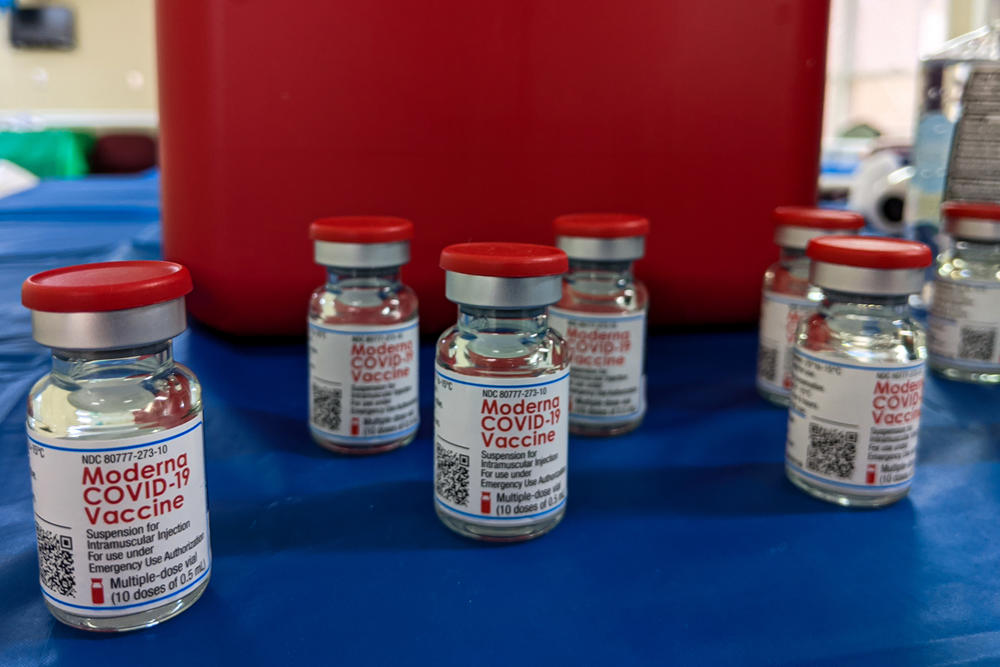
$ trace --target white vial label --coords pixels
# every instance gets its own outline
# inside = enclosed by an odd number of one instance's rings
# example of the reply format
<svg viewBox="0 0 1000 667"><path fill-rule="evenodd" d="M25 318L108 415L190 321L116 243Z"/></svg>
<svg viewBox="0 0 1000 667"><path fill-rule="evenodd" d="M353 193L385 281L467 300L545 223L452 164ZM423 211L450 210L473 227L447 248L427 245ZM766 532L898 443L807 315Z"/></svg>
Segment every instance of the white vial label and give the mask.
<svg viewBox="0 0 1000 667"><path fill-rule="evenodd" d="M938 279L934 284L934 294L929 318L928 347L931 355L948 361L949 365L964 366L974 369L1000 369L1000 283L986 283L956 282Z"/></svg>
<svg viewBox="0 0 1000 667"><path fill-rule="evenodd" d="M607 315L572 311L554 307L549 307L549 324L567 340L571 351L570 416L573 421L597 424L635 418L644 414L646 406L644 373L643 369L646 326L646 312Z"/></svg>
<svg viewBox="0 0 1000 667"><path fill-rule="evenodd" d="M51 604L71 614L106 617L123 616L168 604L190 592L209 575L211 564L203 447L203 424L201 416L180 426L149 435L110 441L51 438L29 429L27 433L37 534L41 590Z"/></svg>
<svg viewBox="0 0 1000 667"><path fill-rule="evenodd" d="M829 358L795 348L793 367L794 379L789 413L785 462L802 474L833 486L859 492L906 488L910 485L914 469L926 363L922 361L896 364L862 365L847 363L838 358Z"/></svg>
<svg viewBox="0 0 1000 667"><path fill-rule="evenodd" d="M816 303L807 299L784 295L771 291L765 291L762 298L760 324L757 375L757 383L760 388L776 394L788 395L791 387L794 343L798 324L816 311Z"/></svg>
<svg viewBox="0 0 1000 667"><path fill-rule="evenodd" d="M377 444L402 438L416 430L419 422L418 389L418 323L416 319L404 325L320 325L310 322L310 425L320 435L345 444Z"/></svg>
<svg viewBox="0 0 1000 667"><path fill-rule="evenodd" d="M435 500L443 510L464 520L480 524L501 525L529 524L558 510L566 502L568 426L566 410L569 392L569 371L532 378L500 378L463 375L437 367L435 381L435 451L434 462Z"/></svg>

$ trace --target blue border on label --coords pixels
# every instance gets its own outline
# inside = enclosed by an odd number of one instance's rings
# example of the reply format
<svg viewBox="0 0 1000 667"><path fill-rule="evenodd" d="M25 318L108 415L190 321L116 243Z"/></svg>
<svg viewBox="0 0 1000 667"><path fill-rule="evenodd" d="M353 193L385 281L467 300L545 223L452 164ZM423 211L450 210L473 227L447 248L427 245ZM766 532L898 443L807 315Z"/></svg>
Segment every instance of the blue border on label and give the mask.
<svg viewBox="0 0 1000 667"><path fill-rule="evenodd" d="M620 317L614 316L602 317L578 315L573 311L565 310L553 307L550 307L549 312L554 313L558 316L573 320L573 319L587 321L606 321L621 322L639 320L648 317L645 313L637 315L629 315Z"/></svg>
<svg viewBox="0 0 1000 667"><path fill-rule="evenodd" d="M114 610L127 609L141 606L145 606L174 597L193 587L210 574L212 567L209 563L209 567L197 578L182 588L155 599L127 605L116 606L96 605L81 605L64 602L47 592L44 588L40 586L43 595L59 605L80 609L105 610Z"/></svg>
<svg viewBox="0 0 1000 667"><path fill-rule="evenodd" d="M806 299L798 299L794 297L785 296L775 292L765 292L761 295L763 300L770 301L787 305L797 306L816 309L820 306L819 302Z"/></svg>
<svg viewBox="0 0 1000 667"><path fill-rule="evenodd" d="M412 426L402 430L386 434L375 436L354 436L334 433L320 428L310 424L310 429L333 440L340 439L349 440L356 443L370 443L374 444L390 440L397 437L403 436L415 431L419 428L419 421Z"/></svg>
<svg viewBox="0 0 1000 667"><path fill-rule="evenodd" d="M835 366L857 369L875 372L879 372L899 370L910 370L923 367L927 363L923 360L905 366L901 365L886 366L884 365L865 365L845 363L833 361L811 355L801 351L798 347L794 347L794 353L817 362Z"/></svg>
<svg viewBox="0 0 1000 667"><path fill-rule="evenodd" d="M435 502L450 511L461 515L486 521L502 521L521 520L539 517L549 514L556 511L565 505L567 498L565 498L556 506L542 512L526 515L522 515L514 517L496 517L466 512L454 508L435 497Z"/></svg>
<svg viewBox="0 0 1000 667"><path fill-rule="evenodd" d="M569 379L569 373L564 370L562 377L544 382L531 384L524 384L498 385L475 383L451 378L441 373L440 369L435 369L435 374L447 381L454 382L471 386L502 389L511 389L528 388L548 385L565 380Z"/></svg>
<svg viewBox="0 0 1000 667"><path fill-rule="evenodd" d="M402 327L394 329L363 331L353 331L337 329L319 325L309 321L309 327L319 330L340 335L368 335L389 334L407 331L419 325L419 321L415 320L412 324Z"/></svg>
<svg viewBox="0 0 1000 667"><path fill-rule="evenodd" d="M611 416L592 416L570 412L570 420L601 422L611 422L635 418L645 414L645 410L638 410L627 414Z"/></svg>
<svg viewBox="0 0 1000 667"><path fill-rule="evenodd" d="M97 452L108 452L138 449L163 443L184 436L200 427L204 425L203 418L199 423L178 434L169 437L140 444L118 447L96 448L77 448L63 447L44 443L33 438L28 434L26 439L42 447L61 451L90 453Z"/></svg>
<svg viewBox="0 0 1000 667"><path fill-rule="evenodd" d="M798 466L791 463L786 460L786 465L801 474L805 476L828 485L861 490L875 490L900 488L912 485L912 479L899 483L888 485L860 485L833 481L806 471Z"/></svg>
<svg viewBox="0 0 1000 667"><path fill-rule="evenodd" d="M791 392L780 385L778 385L760 377L756 377L756 387L761 390L768 391L775 394L778 394L785 397L789 397Z"/></svg>

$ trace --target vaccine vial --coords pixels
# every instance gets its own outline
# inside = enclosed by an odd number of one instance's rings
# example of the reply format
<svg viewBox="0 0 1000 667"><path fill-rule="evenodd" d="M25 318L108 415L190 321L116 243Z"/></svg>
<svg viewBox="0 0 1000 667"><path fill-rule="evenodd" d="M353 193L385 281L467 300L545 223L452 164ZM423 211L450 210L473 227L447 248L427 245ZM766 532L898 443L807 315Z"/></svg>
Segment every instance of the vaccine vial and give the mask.
<svg viewBox="0 0 1000 667"><path fill-rule="evenodd" d="M434 467L435 509L444 524L461 535L487 541L513 542L534 538L552 530L564 516L567 492L569 369L568 348L563 338L549 327L547 308L561 298L561 277L568 265L566 254L557 248L519 243L468 243L449 246L442 251L440 265L446 272L446 298L458 304L458 323L443 333L437 342L435 376Z"/></svg>
<svg viewBox="0 0 1000 667"><path fill-rule="evenodd" d="M821 291L809 282L809 260L805 253L808 241L819 236L856 234L865 224L864 218L857 213L809 207L783 206L775 209L772 216L775 226L775 242L780 248L779 259L767 269L764 275L761 306L756 384L759 393L773 404L788 406L792 377L792 353L798 323L815 312L821 299Z"/></svg>
<svg viewBox="0 0 1000 667"><path fill-rule="evenodd" d="M418 300L413 290L400 282L400 268L409 261L413 224L402 218L371 216L321 218L311 224L310 234L315 243L315 261L326 268L327 282L312 293L309 309L309 404L310 426L314 440L323 447L342 454L374 454L399 448L414 440L419 424L418 387Z"/></svg>
<svg viewBox="0 0 1000 667"><path fill-rule="evenodd" d="M1000 258L1000 205L991 203L947 202L941 207L949 242L937 259L931 310L928 319L929 362L932 368L947 378L985 384L1000 384Z"/></svg>
<svg viewBox="0 0 1000 667"><path fill-rule="evenodd" d="M211 561L204 465L201 385L191 371L173 360L171 340L186 328L184 296L193 289L187 268L170 262L128 261L73 266L39 273L27 279L22 288L22 302L31 312L34 340L52 350L52 369L29 390L26 423L42 596L48 608L59 621L81 629L97 631L126 631L155 625L190 607L202 594L210 577Z"/></svg>
<svg viewBox="0 0 1000 667"><path fill-rule="evenodd" d="M926 350L924 332L910 314L908 298L923 287L924 269L931 264L931 249L919 242L871 237L820 237L809 242L806 255L811 259L810 281L824 292L819 310L800 325L794 350L793 379L786 448L786 472L791 481L810 495L842 505L876 507L893 503L908 494L914 470L924 382Z"/></svg>
<svg viewBox="0 0 1000 667"><path fill-rule="evenodd" d="M633 277L633 263L643 256L645 236L649 233L649 221L644 217L625 214L588 213L559 216L554 222L556 245L569 256L569 269L563 279L563 293L559 303L549 309L550 326L566 338L572 357L569 410L569 432L583 435L606 436L622 434L637 428L642 421L646 408L644 364L648 293L645 286Z"/></svg>

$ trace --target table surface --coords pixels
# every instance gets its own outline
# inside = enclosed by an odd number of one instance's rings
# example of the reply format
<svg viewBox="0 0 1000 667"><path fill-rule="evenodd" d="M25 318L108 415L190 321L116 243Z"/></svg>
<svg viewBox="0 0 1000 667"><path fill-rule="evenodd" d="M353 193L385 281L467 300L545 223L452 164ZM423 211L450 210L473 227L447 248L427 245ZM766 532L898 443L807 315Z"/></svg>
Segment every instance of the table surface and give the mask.
<svg viewBox="0 0 1000 667"><path fill-rule="evenodd" d="M650 337L648 355L650 412L640 430L615 439L571 439L568 515L552 533L532 542L506 546L482 545L451 534L436 518L432 506L430 345L422 347L422 424L416 441L401 451L360 459L339 458L314 446L306 429L306 341L239 341L195 326L176 341L176 357L199 374L204 390L214 575L204 596L192 609L155 628L120 636L95 636L65 627L48 615L39 592L22 405L28 384L44 372L48 353L31 343L16 292L21 279L33 271L79 261L156 255L155 177L114 180L100 198L74 195L76 208L52 205L67 193L66 183L45 183L37 190L0 201L0 368L0 665L77 664L230 664L236 657L247 664L435 662L441 664L635 663L730 664L959 664L1000 661L1000 391L931 379L926 391L917 476L910 497L884 510L848 510L813 499L793 488L783 473L785 414L757 397L753 383L756 337L753 331L675 333ZM104 214L96 209L120 199L134 210ZM67 189L94 187L89 178Z"/></svg>

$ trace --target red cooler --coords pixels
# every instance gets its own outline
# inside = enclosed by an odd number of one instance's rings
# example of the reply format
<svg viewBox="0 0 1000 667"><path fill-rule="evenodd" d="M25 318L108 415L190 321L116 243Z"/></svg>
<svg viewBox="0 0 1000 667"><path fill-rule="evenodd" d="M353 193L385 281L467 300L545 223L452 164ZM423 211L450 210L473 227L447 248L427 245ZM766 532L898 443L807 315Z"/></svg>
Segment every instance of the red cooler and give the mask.
<svg viewBox="0 0 1000 667"><path fill-rule="evenodd" d="M637 269L650 290L653 324L752 321L758 309L760 272L774 257L769 213L778 204L814 204L818 169L828 2L719 0L708 2L549 0L506 0L499 2L380 0L277 3L260 0L157 0L165 258L187 264L197 285L188 303L194 316L214 327L239 334L281 334L305 331L308 295L324 274L313 262L308 226L317 217L353 214L389 214L414 220L416 235L404 279L419 292L424 331L437 333L454 318L436 259L444 244L472 240L552 242L552 218L577 211L641 212L652 221L646 256Z"/></svg>

